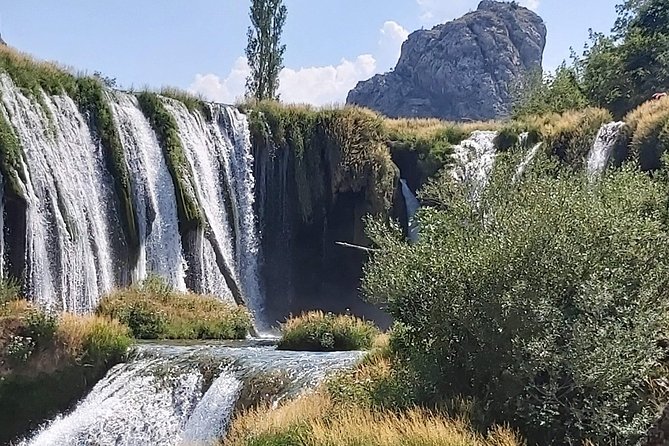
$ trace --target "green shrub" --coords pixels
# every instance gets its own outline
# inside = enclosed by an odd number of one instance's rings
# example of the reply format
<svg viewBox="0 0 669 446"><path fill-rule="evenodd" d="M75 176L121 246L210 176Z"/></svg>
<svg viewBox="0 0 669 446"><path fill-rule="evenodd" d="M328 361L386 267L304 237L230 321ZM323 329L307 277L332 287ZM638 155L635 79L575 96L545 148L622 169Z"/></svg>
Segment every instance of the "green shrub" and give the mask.
<svg viewBox="0 0 669 446"><path fill-rule="evenodd" d="M0 306L8 302L19 299L20 289L20 285L17 280L9 279L2 279L0 282Z"/></svg>
<svg viewBox="0 0 669 446"><path fill-rule="evenodd" d="M176 292L158 278L151 278L142 284L114 292L102 299L96 311L97 314L117 319L129 327L136 338L143 339L245 339L251 327L250 314L243 307L221 301L216 297Z"/></svg>
<svg viewBox="0 0 669 446"><path fill-rule="evenodd" d="M287 320L281 327L282 335L278 345L279 349L287 350L312 351L333 351L362 350L371 348L379 331L372 323L359 319L353 316L328 314L318 311L314 311Z"/></svg>
<svg viewBox="0 0 669 446"><path fill-rule="evenodd" d="M420 213L421 239L417 244L407 244L399 232L380 221L370 224L370 235L377 246L364 278L364 288L368 297L388 303L392 315L403 325L393 349L416 374L416 385L423 389L422 403L443 405L458 396L477 401L488 422L508 423L520 429L530 442L541 444L580 444L587 439L604 444L633 444L649 426L656 409L646 383L662 356L655 341L666 330L668 297L665 277L669 277L669 240L661 222L666 204L666 186L630 169L606 174L595 184L584 174L565 172L541 177L534 168L524 180L509 188L515 166L500 166L479 207L450 192L450 182L444 181L449 210L425 209Z"/></svg>
<svg viewBox="0 0 669 446"><path fill-rule="evenodd" d="M33 339L37 348L47 347L52 341L56 332L58 321L56 316L38 309L33 309L26 314L26 327L24 333L27 336Z"/></svg>
<svg viewBox="0 0 669 446"><path fill-rule="evenodd" d="M504 128L500 130L494 140L494 144L497 151L504 152L519 144L520 138L518 132L514 129L508 127L504 127Z"/></svg>

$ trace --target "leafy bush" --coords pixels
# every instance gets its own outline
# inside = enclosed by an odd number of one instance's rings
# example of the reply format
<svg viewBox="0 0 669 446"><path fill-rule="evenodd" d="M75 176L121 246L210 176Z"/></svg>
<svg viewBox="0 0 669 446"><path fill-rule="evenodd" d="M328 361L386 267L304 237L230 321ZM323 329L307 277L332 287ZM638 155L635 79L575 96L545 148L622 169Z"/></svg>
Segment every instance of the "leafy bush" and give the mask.
<svg viewBox="0 0 669 446"><path fill-rule="evenodd" d="M28 312L25 318L26 326L24 332L25 336L32 338L38 348L45 347L53 340L57 327L58 321L56 316L38 309L33 309Z"/></svg>
<svg viewBox="0 0 669 446"><path fill-rule="evenodd" d="M305 351L340 351L369 349L373 345L375 337L379 334L379 330L371 323L349 315L337 315L315 311L296 317L289 318L281 327L282 335L278 345L278 349Z"/></svg>
<svg viewBox="0 0 669 446"><path fill-rule="evenodd" d="M135 337L141 339L242 339L246 337L251 326L250 315L244 307L224 302L213 296L204 296L174 291L158 278L151 278L143 283L130 288L114 292L102 299L96 311L98 315L110 317L118 320L129 327Z"/></svg>
<svg viewBox="0 0 669 446"><path fill-rule="evenodd" d="M384 339L383 345L374 347L360 362L354 369L340 372L329 378L324 386L331 398L338 403L350 405L350 404L371 409L398 410L407 409L413 407L415 403L415 394L411 380L408 375L409 371L396 361L396 359L389 346L385 335L379 335L376 340Z"/></svg>
<svg viewBox="0 0 669 446"><path fill-rule="evenodd" d="M554 74L545 74L540 71L528 73L515 87L513 112L515 118L521 118L526 116L565 112L569 110L585 108L590 104L582 91L575 70L563 63Z"/></svg>
<svg viewBox="0 0 669 446"><path fill-rule="evenodd" d="M668 238L661 221L666 203L666 187L631 169L606 175L594 184L582 174L564 172L549 176L531 174L513 187L508 187L515 167L501 167L478 207L453 193L447 177L441 180L449 211L425 208L420 215L421 239L417 244L407 245L400 232L380 221L370 225L370 236L378 247L365 271L364 288L369 297L389 303L391 313L401 324L393 349L416 374L417 385L424 390L422 403L443 404L457 396L475 400L490 422L509 423L520 428L530 441L540 444L579 444L587 439L605 444L633 444L650 424L655 407L645 383L662 357L655 340L667 328L667 279L669 271Z"/></svg>

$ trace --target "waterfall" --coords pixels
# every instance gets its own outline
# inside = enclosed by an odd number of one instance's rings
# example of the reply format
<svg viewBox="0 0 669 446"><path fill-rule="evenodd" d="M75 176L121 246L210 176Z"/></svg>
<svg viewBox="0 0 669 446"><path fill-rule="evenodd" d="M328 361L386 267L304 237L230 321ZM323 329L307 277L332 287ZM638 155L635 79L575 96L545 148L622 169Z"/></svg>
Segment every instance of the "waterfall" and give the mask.
<svg viewBox="0 0 669 446"><path fill-rule="evenodd" d="M623 122L612 122L602 126L599 131L596 137L592 148L588 156L587 163L587 171L590 176L595 176L600 174L605 170L611 156L612 152L616 145L620 140L625 123Z"/></svg>
<svg viewBox="0 0 669 446"><path fill-rule="evenodd" d="M407 211L408 231L408 238L410 242L417 243L419 236L419 225L415 218L417 212L420 206L420 203L410 189L405 179L400 179L402 189L402 193L404 198Z"/></svg>
<svg viewBox="0 0 669 446"><path fill-rule="evenodd" d="M280 352L271 347L179 346L140 345L137 358L127 363L115 366L68 415L59 415L29 439L19 443L24 446L58 445L67 446L101 445L131 446L154 445L212 445L225 434L236 403L246 382L280 373L286 383L273 393L274 401L318 385L331 372L354 365L361 356L360 352L311 353L307 352ZM219 368L219 374L208 388L202 371L205 366Z"/></svg>
<svg viewBox="0 0 669 446"><path fill-rule="evenodd" d="M260 288L260 281L258 269L258 262L260 242L258 234L258 225L254 210L254 197L255 181L253 167L253 157L250 133L247 118L236 109L228 106L214 105L214 117L219 116L226 119L218 119L219 130L232 129L224 133L231 134L230 142L234 148L232 155L227 157L228 177L231 181L231 187L236 197L236 203L234 207L236 211L236 259L243 288L250 307L256 315L256 324L261 328L267 322L262 320L264 305L264 300Z"/></svg>
<svg viewBox="0 0 669 446"><path fill-rule="evenodd" d="M140 281L146 278L149 273L163 277L170 285L179 290L185 290L184 271L185 264L179 231L175 192L173 182L167 167L162 150L148 120L142 113L134 96L117 92L108 95L125 152L131 178L132 190L138 223L140 246L138 259L132 281Z"/></svg>
<svg viewBox="0 0 669 446"><path fill-rule="evenodd" d="M258 251L255 218L253 210L253 180L251 148L246 119L236 111L232 111L228 106L211 105L212 122L208 122L199 112L191 112L180 102L165 98L164 105L177 121L180 137L193 174L199 202L203 210L209 226L210 234L221 252L227 267L235 276L235 281L240 284L259 329L263 329L262 316L263 303L260 294L257 275L257 259ZM201 245L200 262L202 266L202 282L206 287L200 291L229 298L231 294L217 263L215 249L207 237L200 237Z"/></svg>
<svg viewBox="0 0 669 446"><path fill-rule="evenodd" d="M452 172L454 178L465 185L469 190L469 197L472 202L479 202L482 193L488 183L494 163L495 155L495 149L494 142L497 132L491 131L474 131L470 137L454 147L454 151L453 156L456 162Z"/></svg>
<svg viewBox="0 0 669 446"><path fill-rule="evenodd" d="M213 438L221 438L227 430L233 409L242 387L242 382L231 373L225 372L214 381L210 388L204 395L190 416L182 433L180 439L190 445L205 443Z"/></svg>
<svg viewBox="0 0 669 446"><path fill-rule="evenodd" d="M110 290L114 284L114 260L110 239L111 227L114 221L112 180L104 165L104 157L100 147L94 143L86 121L71 98L64 96L49 96L41 92L39 99L26 96L17 88L6 74L0 74L0 86L2 90L2 111L12 124L23 149L25 157L23 174L27 181L21 185L25 193L28 208L26 218L26 286L29 296L46 308L55 308L77 312L91 311L100 295Z"/></svg>
<svg viewBox="0 0 669 446"><path fill-rule="evenodd" d="M543 144L541 141L532 147L528 152L519 165L513 177L512 182L517 182L522 176L528 167L532 162L537 155L539 151Z"/></svg>

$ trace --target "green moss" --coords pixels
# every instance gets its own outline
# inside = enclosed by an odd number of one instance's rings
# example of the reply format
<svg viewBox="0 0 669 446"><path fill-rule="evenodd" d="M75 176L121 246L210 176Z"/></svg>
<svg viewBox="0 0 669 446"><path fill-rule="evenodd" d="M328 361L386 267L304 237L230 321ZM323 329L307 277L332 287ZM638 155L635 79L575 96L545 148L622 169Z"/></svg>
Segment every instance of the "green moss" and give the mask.
<svg viewBox="0 0 669 446"><path fill-rule="evenodd" d="M116 191L121 200L125 235L132 252L138 252L139 246L139 236L130 176L120 136L114 121L112 110L105 96L104 86L99 79L92 77L81 77L76 80L77 89L74 98L80 107L89 117L94 130L102 143L108 167L114 177Z"/></svg>
<svg viewBox="0 0 669 446"><path fill-rule="evenodd" d="M160 90L160 95L174 99L184 104L190 112L200 112L204 118L208 120L212 120L211 109L202 96L193 94L187 91L174 87L165 87Z"/></svg>
<svg viewBox="0 0 669 446"><path fill-rule="evenodd" d="M9 195L16 197L20 199L24 199L22 190L20 186L20 179L23 175L23 170L21 166L22 156L22 150L18 139L12 127L4 113L0 113L0 171L6 183L5 188Z"/></svg>
<svg viewBox="0 0 669 446"><path fill-rule="evenodd" d="M261 102L242 107L250 116L250 130L254 145L264 150L289 150L294 160L294 177L302 220L310 223L317 215L322 214L335 194L349 192L364 192L366 201L371 212L383 212L390 208L394 186L395 169L385 142L382 118L369 111L353 107L317 110L307 106L286 106L273 102Z"/></svg>
<svg viewBox="0 0 669 446"><path fill-rule="evenodd" d="M36 61L30 57L5 47L0 49L0 71L7 72L16 86L38 98L41 94L40 89L44 90L48 94L56 94L71 93L77 91L76 77L67 70L52 63L40 62Z"/></svg>
<svg viewBox="0 0 669 446"><path fill-rule="evenodd" d="M177 205L182 233L186 230L193 229L204 226L204 218L195 194L195 188L192 183L193 173L187 160L181 140L178 133L178 126L176 120L166 109L157 94L148 92L143 92L138 95L138 101L143 112L147 117L157 135L163 149L170 173L173 180L177 197Z"/></svg>

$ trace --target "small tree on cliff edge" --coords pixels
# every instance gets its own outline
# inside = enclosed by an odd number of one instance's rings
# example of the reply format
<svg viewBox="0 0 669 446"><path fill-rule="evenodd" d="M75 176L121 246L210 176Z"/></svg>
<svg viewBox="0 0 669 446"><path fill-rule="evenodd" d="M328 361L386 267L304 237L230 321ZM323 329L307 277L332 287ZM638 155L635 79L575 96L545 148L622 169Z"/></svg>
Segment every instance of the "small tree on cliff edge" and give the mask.
<svg viewBox="0 0 669 446"><path fill-rule="evenodd" d="M279 74L283 66L283 56L286 48L280 41L287 14L287 8L283 4L283 0L253 0L250 9L250 16L252 24L247 31L248 41L246 53L251 72L246 82L247 96L257 100L278 99Z"/></svg>

